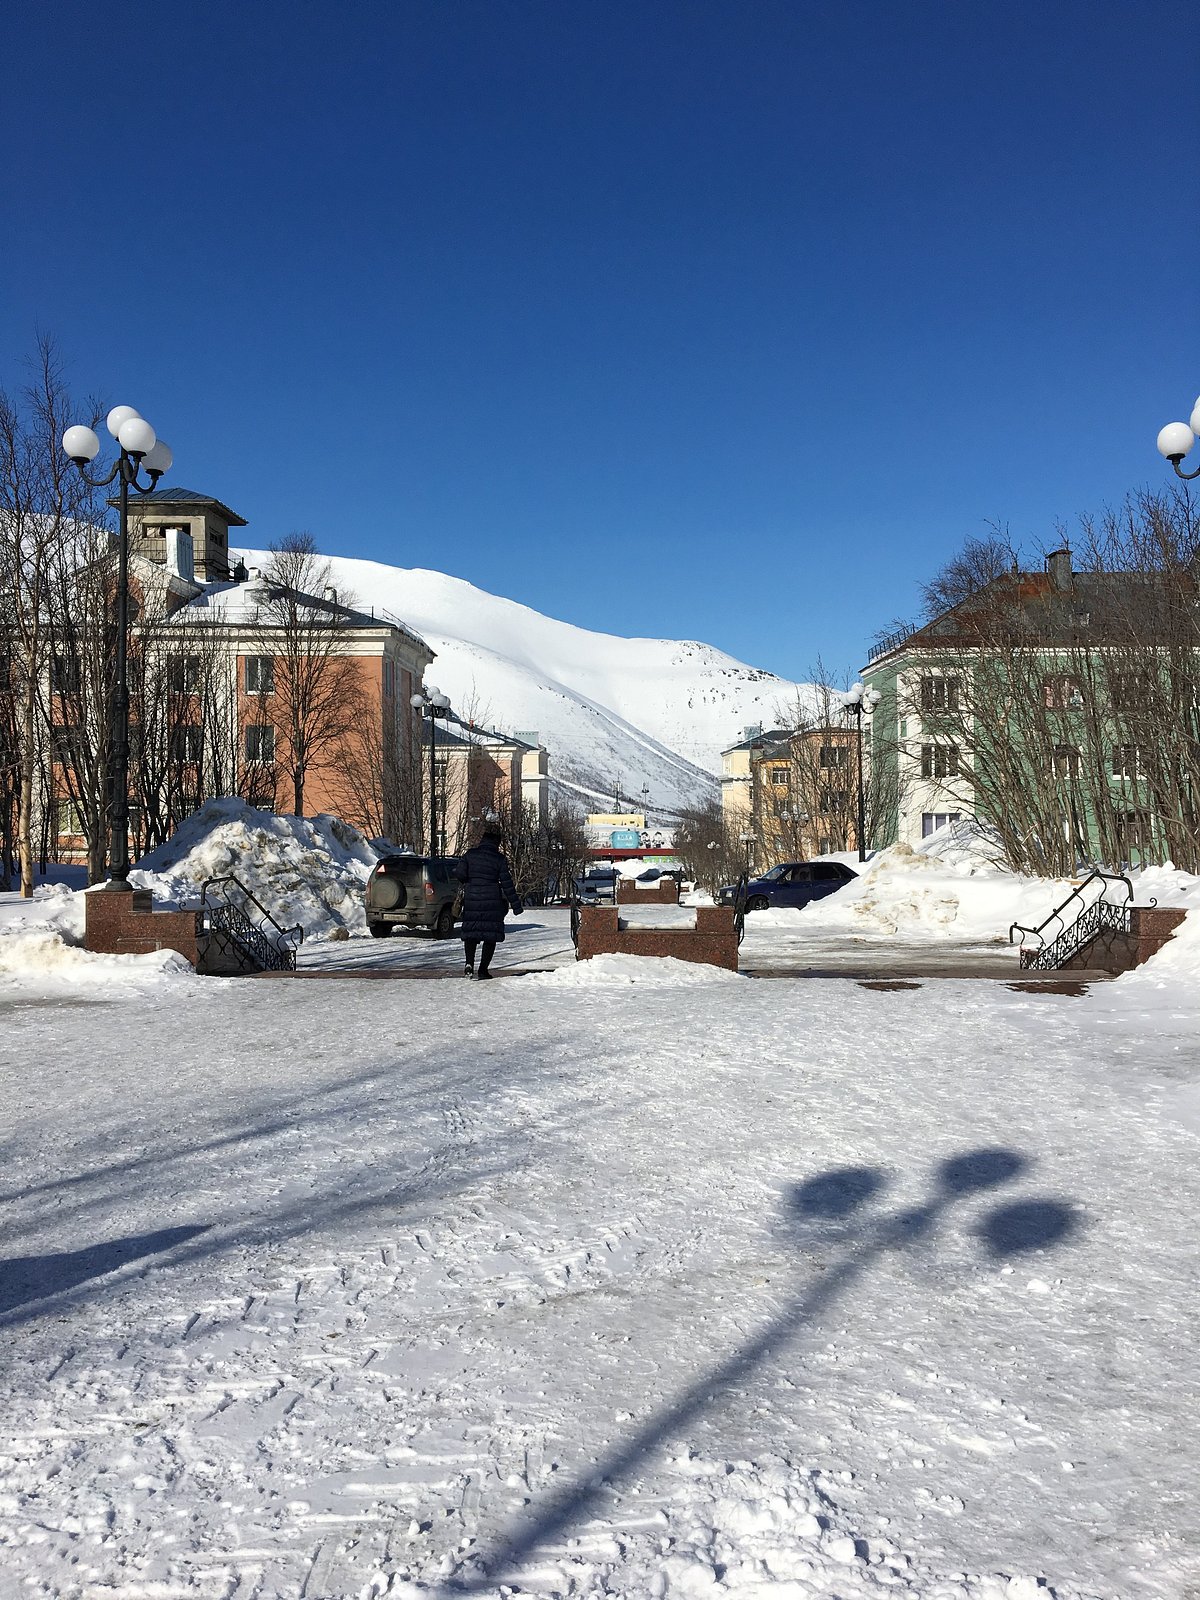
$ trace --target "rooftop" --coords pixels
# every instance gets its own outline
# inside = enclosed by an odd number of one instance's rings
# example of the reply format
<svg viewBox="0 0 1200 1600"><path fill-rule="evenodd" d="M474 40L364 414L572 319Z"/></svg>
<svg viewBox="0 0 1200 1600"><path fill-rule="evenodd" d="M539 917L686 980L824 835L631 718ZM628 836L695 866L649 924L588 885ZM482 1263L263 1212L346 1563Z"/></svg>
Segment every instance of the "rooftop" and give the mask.
<svg viewBox="0 0 1200 1600"><path fill-rule="evenodd" d="M155 489L143 494L135 494L130 503L132 508L136 510L146 505L203 508L213 508L228 525L242 527L247 525L246 520L216 498L181 487L173 487L162 489ZM114 496L107 501L110 506L118 506L119 500Z"/></svg>

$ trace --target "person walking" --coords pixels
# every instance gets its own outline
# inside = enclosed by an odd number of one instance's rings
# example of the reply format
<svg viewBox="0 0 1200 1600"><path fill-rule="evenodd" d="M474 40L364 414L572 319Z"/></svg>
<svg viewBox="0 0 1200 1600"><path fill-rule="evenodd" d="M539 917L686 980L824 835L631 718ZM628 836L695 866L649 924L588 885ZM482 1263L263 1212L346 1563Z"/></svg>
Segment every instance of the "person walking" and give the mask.
<svg viewBox="0 0 1200 1600"><path fill-rule="evenodd" d="M520 916L524 908L513 883L507 861L501 848L502 830L499 821L485 821L481 841L462 858L454 872L465 885L460 937L465 945L465 977L483 980L492 978L489 968L497 944L505 940L504 919L507 907ZM476 950L482 942L482 953L478 973L475 967Z"/></svg>

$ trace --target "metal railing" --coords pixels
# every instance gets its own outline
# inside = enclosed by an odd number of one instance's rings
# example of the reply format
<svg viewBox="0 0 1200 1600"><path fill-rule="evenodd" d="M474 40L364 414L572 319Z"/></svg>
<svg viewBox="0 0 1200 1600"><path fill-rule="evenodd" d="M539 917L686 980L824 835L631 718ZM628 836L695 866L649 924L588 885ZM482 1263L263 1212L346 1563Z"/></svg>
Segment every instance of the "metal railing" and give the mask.
<svg viewBox="0 0 1200 1600"><path fill-rule="evenodd" d="M236 876L230 874L206 880L201 890L202 932L210 935L215 932L223 935L241 971L295 971L297 950L304 937L301 924L285 929Z"/></svg>
<svg viewBox="0 0 1200 1600"><path fill-rule="evenodd" d="M913 636L918 631L916 624L906 625L900 629L877 640L868 650L867 657L869 662L876 660Z"/></svg>
<svg viewBox="0 0 1200 1600"><path fill-rule="evenodd" d="M1053 970L1061 967L1103 931L1129 933L1131 926L1130 908L1133 897L1133 886L1127 875L1096 870L1092 871L1038 927L1032 928L1016 923L1009 926L1009 943L1014 943L1014 934L1021 934L1020 962L1022 970ZM1121 883L1126 892L1122 902L1108 901L1109 884ZM1101 887L1093 900L1086 897L1089 887L1098 883ZM1077 901L1080 908L1069 922L1066 915ZM1028 939L1037 939L1037 946L1025 947Z"/></svg>

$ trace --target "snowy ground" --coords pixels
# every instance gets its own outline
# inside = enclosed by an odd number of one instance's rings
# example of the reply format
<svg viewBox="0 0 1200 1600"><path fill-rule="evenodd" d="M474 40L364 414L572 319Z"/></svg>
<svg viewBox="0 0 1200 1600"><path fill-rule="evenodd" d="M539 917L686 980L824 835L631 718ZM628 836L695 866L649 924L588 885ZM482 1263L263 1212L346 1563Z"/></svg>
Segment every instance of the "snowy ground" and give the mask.
<svg viewBox="0 0 1200 1600"><path fill-rule="evenodd" d="M946 982L886 995L838 981L763 982L617 959L494 984L217 981L126 966L103 987L57 973L0 987L4 1151L0 1485L0 1592L4 1595L297 1597L521 1592L546 1595L1034 1597L1041 1578L1060 1596L1187 1596L1200 1582L1195 1217L1199 1203L1192 969L1119 980L1078 999L1019 995L994 982Z"/></svg>

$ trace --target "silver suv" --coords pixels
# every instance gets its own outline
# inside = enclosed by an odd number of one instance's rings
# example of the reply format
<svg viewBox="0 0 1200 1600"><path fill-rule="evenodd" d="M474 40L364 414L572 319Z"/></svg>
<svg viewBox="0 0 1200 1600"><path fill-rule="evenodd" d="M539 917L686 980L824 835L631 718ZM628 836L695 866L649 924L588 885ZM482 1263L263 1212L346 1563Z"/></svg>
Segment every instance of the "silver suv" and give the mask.
<svg viewBox="0 0 1200 1600"><path fill-rule="evenodd" d="M458 858L414 855L398 855L383 857L372 870L365 887L365 909L369 931L374 938L388 937L395 928L431 930L436 938L452 936L455 921L461 914L462 883L453 875Z"/></svg>

